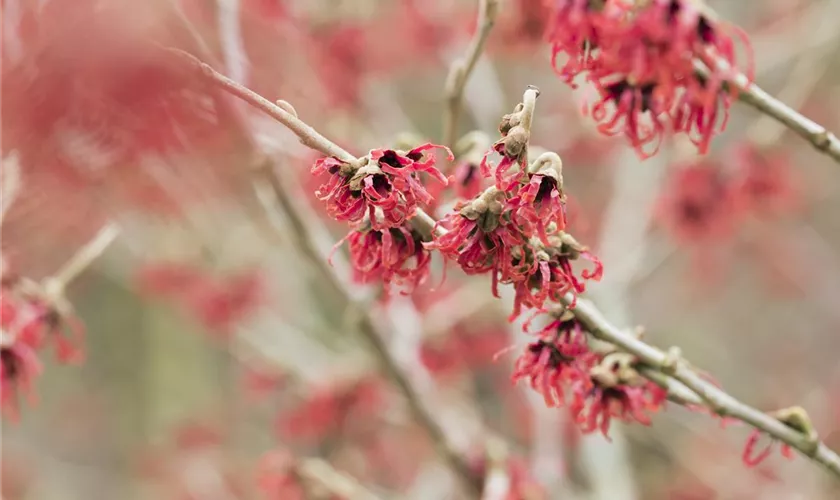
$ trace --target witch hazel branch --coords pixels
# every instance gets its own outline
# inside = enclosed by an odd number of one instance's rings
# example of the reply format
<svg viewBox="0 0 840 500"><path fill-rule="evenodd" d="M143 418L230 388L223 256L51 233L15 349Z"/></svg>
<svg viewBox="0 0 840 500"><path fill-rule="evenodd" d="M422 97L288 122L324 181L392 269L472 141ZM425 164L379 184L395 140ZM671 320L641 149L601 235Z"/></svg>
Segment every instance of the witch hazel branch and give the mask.
<svg viewBox="0 0 840 500"><path fill-rule="evenodd" d="M194 58L190 62L212 81L272 116L277 116L308 145L329 156L318 161L312 170L330 174L330 180L317 191L333 217L354 224L350 235L376 233L350 254L362 282L376 275L390 284L400 284L406 275L410 276L409 290L428 279L429 251L436 250L468 274L491 274L494 291L499 284L511 284L518 292L512 319L520 315L524 307L554 317L517 360L513 378L526 380L545 397L547 406L567 406L582 431L607 433L613 419L649 425L651 415L663 408L669 399L695 409L746 423L755 429L745 446L744 461L752 465L770 452L756 449L759 435L766 434L781 442L785 456L794 448L840 477L840 457L821 443L805 411L795 408L769 414L756 410L729 395L686 364L676 349L665 353L634 336L610 325L591 303L577 297L586 290L586 282L599 279L603 271L600 262L566 230L561 160L555 153L543 153L529 162L530 128L539 91L530 86L513 112L503 117L499 129L500 137L480 162L480 173L491 185L472 198L458 201L453 210L437 222L423 208L428 190L421 189L424 175L440 183L453 181L437 175L432 143L409 150L378 149L360 158L353 157L280 107L245 90ZM591 348L590 339L599 339L613 345L608 350ZM575 265L582 260L592 262L592 268L575 271Z"/></svg>

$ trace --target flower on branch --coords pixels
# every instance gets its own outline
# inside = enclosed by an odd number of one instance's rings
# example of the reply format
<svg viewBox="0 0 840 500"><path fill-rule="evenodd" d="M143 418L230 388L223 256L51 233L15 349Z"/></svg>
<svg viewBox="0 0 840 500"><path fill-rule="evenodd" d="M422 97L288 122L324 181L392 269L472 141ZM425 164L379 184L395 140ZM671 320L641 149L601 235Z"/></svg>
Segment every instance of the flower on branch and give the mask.
<svg viewBox="0 0 840 500"><path fill-rule="evenodd" d="M572 399L577 400L585 397L592 387L588 371L597 356L589 350L585 334L581 326L570 312L566 311L557 319L538 332L538 339L527 346L525 352L516 360L512 377L513 383L523 379L527 380L532 388L543 396L546 406L557 407L564 405L566 390L571 388L574 392Z"/></svg>
<svg viewBox="0 0 840 500"><path fill-rule="evenodd" d="M570 406L570 410L582 432L591 433L599 430L609 440L609 427L614 418L628 423L635 422L645 425L651 425L650 415L661 409L667 399L667 391L654 383L643 378L632 365L634 361L633 356L625 353L613 353L607 355L589 371L591 389L583 398L577 397ZM581 394L580 389L576 389L575 394Z"/></svg>
<svg viewBox="0 0 840 500"><path fill-rule="evenodd" d="M517 105L512 113L504 115L499 126L499 131L502 136L484 156L480 165L482 175L489 178L491 174L491 165L489 161L489 155L494 151L502 157L499 163L492 169L496 187L504 192L513 188L526 173L529 143L531 131L531 123L536 99L539 95L539 91L534 87L530 87L525 92L522 102ZM520 167L510 172L516 166Z"/></svg>
<svg viewBox="0 0 840 500"><path fill-rule="evenodd" d="M446 147L427 143L406 152L388 149L374 149L366 156L352 163L345 162L333 157L319 159L311 170L314 175L327 173L331 176L316 192L316 196L325 203L330 216L336 219L355 223L359 222L367 215L370 219L372 228L378 230L400 226L413 215L419 204L429 204L433 199L421 182L419 174L425 172L445 185L448 180L435 168L436 156L424 158L425 151L437 148L445 149L449 155L449 160L453 159L452 153ZM381 209L381 218L375 212L377 208Z"/></svg>
<svg viewBox="0 0 840 500"><path fill-rule="evenodd" d="M748 40L741 30L713 18L695 2L688 0L657 0L641 3L605 0L566 0L555 3L552 26L549 32L555 70L563 80L572 85L575 77L583 73L595 87L599 97L591 110L592 117L599 123L598 130L607 135L625 134L643 159L657 153L662 139L668 131L684 133L696 144L700 153L705 153L714 134L725 127L733 94L723 86L738 73L734 37L742 40L748 52L747 78L752 80L752 59ZM567 57L565 64L561 67L557 57L562 54ZM698 72L698 63L704 71Z"/></svg>
<svg viewBox="0 0 840 500"><path fill-rule="evenodd" d="M31 402L35 401L32 386L34 381L43 371L37 352L49 344L54 342L59 363L75 363L84 359L81 348L84 326L72 313L72 308L63 297L49 297L41 285L25 278L4 277L0 293L0 375L0 408L5 416L16 420L19 412L18 398L22 392Z"/></svg>
<svg viewBox="0 0 840 500"><path fill-rule="evenodd" d="M511 320L520 314L522 306L539 309L548 300L558 302L568 291L577 294L585 292L585 281L599 281L603 272L603 267L599 259L580 244L569 234L561 231L549 238L549 246L544 246L537 240L532 239L530 245L525 245L515 248L513 254L514 261L513 272L502 278L502 283L513 283L516 293L513 312L510 317ZM572 262L580 259L589 260L595 267L591 270L584 269L577 277L572 267Z"/></svg>
<svg viewBox="0 0 840 500"><path fill-rule="evenodd" d="M566 225L565 196L563 191L562 162L559 156L554 153L544 153L529 167L528 182L522 185L516 195L507 202L513 207L514 217L518 224L524 226L526 234L537 234L544 245L549 245L546 227L553 223L555 230L562 231Z"/></svg>
<svg viewBox="0 0 840 500"><path fill-rule="evenodd" d="M350 260L353 270L353 281L364 284L383 281L387 292L393 284L399 286L403 294L409 294L426 281L430 273L431 253L423 244L421 235L407 225L378 230L372 229L369 219L365 218L358 228L352 230L337 246L342 244L345 240L349 243Z"/></svg>
<svg viewBox="0 0 840 500"><path fill-rule="evenodd" d="M497 285L500 276L509 276L513 273L511 254L512 248L527 243L518 227L510 219L510 213L505 211L505 197L503 192L491 186L474 200L457 204L456 209L438 223L447 228L446 234L437 237L431 242L426 244L427 248L438 249L444 256L456 261L466 274L481 274L489 271L493 272L493 292L498 298Z"/></svg>
<svg viewBox="0 0 840 500"><path fill-rule="evenodd" d="M737 213L734 209L734 197L730 182L724 177L715 164L705 160L697 162L687 163L677 166L670 175L657 206L656 215L659 220L681 243L692 244L705 244L727 237L732 234Z"/></svg>
<svg viewBox="0 0 840 500"><path fill-rule="evenodd" d="M806 411L800 407L791 407L768 413L769 415L778 420L790 428L804 435L809 443L815 448L819 441L817 433ZM761 439L765 434L761 429L756 428L750 434L745 445L742 457L742 461L749 467L755 467L764 461L772 453L774 441L767 444L762 451L755 451ZM794 456L792 447L786 443L781 444L781 456L791 460Z"/></svg>

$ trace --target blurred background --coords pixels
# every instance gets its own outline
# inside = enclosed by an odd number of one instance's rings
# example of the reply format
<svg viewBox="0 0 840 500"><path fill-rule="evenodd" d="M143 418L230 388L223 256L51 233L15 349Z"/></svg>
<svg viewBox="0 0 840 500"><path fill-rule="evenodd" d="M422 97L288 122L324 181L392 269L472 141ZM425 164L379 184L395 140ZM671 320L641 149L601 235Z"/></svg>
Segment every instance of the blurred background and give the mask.
<svg viewBox="0 0 840 500"><path fill-rule="evenodd" d="M17 421L4 420L2 430L3 499L293 498L289 492L260 493L267 452L324 459L385 498L458 498L453 479L358 335L357 320L300 246L295 223L255 173L268 158L324 260L348 228L329 219L313 193L321 181L308 173L317 156L272 119L209 88L140 42L182 48L266 97L290 102L300 118L355 154L396 145L409 134L418 143L441 141L445 78L452 62L463 54L476 25L476 2L468 0L2 0L2 71L3 243L3 271L39 280L54 273L108 222L122 228L114 244L68 287L67 296L85 326L84 363L60 363L49 349L38 353L44 366ZM740 104L733 105L729 126L702 159L680 139L668 140L658 155L642 163L622 137L603 137L580 109L592 90L568 88L552 71L549 44L541 37L550 14L540 0L502 0L498 22L466 87L461 134L478 129L496 141L499 119L519 102L526 84L540 87L532 143L562 155L571 233L604 261L605 278L588 293L615 325L645 325L645 339L664 348L674 345L739 399L764 410L803 405L828 446L840 449L840 306L840 170L805 142ZM520 325L506 322L513 297L492 298L487 277L466 277L451 265L444 284L438 259L428 282L410 296L383 297L381 286L350 284L353 297L371 311L393 353L455 444L480 469L484 442L490 433L504 438L511 458L553 499L838 499L837 483L805 459L773 457L752 470L741 462L748 428L727 426L674 405L654 417L652 427L613 425L610 443L600 435L582 436L563 409L546 409L540 395L509 380L517 351L493 358L508 346L528 343ZM840 129L840 0L708 2L749 34L755 54L756 82L830 130ZM337 251L333 269L348 284L346 248Z"/></svg>

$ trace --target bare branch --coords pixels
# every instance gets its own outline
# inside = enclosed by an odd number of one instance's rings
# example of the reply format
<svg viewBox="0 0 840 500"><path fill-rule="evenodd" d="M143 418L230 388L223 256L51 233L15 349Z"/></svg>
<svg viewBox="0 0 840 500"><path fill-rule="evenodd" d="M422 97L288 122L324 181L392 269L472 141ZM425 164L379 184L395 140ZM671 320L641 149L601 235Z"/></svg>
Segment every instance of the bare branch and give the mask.
<svg viewBox="0 0 840 500"><path fill-rule="evenodd" d="M742 73L736 71L726 61L714 54L710 49L695 63L695 68L701 76L708 76L709 68L718 70L723 74L734 74L735 76L729 79L729 84L733 86L739 91L738 96L739 100L776 120L810 143L817 149L840 163L840 141L835 134L796 111L786 104L770 95L760 87L751 81ZM718 19L718 15L702 3L703 12L713 19Z"/></svg>
<svg viewBox="0 0 840 500"><path fill-rule="evenodd" d="M350 500L377 500L379 497L367 490L357 481L348 475L333 468L329 463L317 458L307 458L299 461L294 468L295 474L308 483L319 486L339 498Z"/></svg>
<svg viewBox="0 0 840 500"><path fill-rule="evenodd" d="M19 158L17 152L13 151L0 161L0 226L1 226L10 208L20 191L20 180L21 174L20 170Z"/></svg>
<svg viewBox="0 0 840 500"><path fill-rule="evenodd" d="M488 37L495 23L499 8L499 0L479 0L477 30L471 40L464 56L452 64L445 84L446 106L444 113L443 132L443 144L452 147L457 139L457 131L461 113L464 90L467 82L482 52Z"/></svg>
<svg viewBox="0 0 840 500"><path fill-rule="evenodd" d="M45 289L52 294L55 293L61 294L68 284L89 267L96 259L100 257L116 238L119 235L120 229L115 223L106 223L93 238L76 252L60 269L44 282Z"/></svg>
<svg viewBox="0 0 840 500"><path fill-rule="evenodd" d="M328 156L334 156L342 161L353 162L357 158L319 133L310 126L282 107L275 104L244 86L234 81L215 70L208 64L188 53L177 49L166 49L171 53L179 57L201 74L205 78L223 90L240 99L273 118L285 126L298 136L303 144Z"/></svg>

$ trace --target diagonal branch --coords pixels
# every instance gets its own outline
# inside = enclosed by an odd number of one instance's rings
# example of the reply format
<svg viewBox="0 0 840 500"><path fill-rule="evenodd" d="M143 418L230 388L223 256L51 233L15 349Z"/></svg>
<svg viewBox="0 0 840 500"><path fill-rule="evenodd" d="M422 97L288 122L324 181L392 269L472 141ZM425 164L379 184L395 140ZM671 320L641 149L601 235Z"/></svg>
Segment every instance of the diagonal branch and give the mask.
<svg viewBox="0 0 840 500"><path fill-rule="evenodd" d="M655 347L612 325L591 302L579 298L573 312L576 317L587 329L596 338L609 342L634 355L643 363L659 374L663 374L674 381L678 382L697 396L690 395L681 389L675 389L669 380L668 387L669 393L674 392L675 399L692 404L702 403L721 417L730 417L741 421L789 445L823 466L836 476L840 477L840 457L823 443L783 423L779 420L738 400L702 377L679 360ZM567 296L563 301L567 306L572 302L573 297ZM662 379L658 376L649 377L655 382ZM647 377L649 372L642 371Z"/></svg>
<svg viewBox="0 0 840 500"><path fill-rule="evenodd" d="M668 388L673 400L691 404L702 403L717 414L739 420L787 444L823 466L836 476L840 478L840 457L819 440L800 432L777 419L738 400L705 379L674 356L644 342L609 323L593 304L579 298L573 311L580 322L597 338L611 343L636 357L656 374L642 370L655 382L659 381ZM443 432L389 352L368 312L361 306L355 305L348 294L348 304L356 308L361 329L388 374L408 400L412 412L431 437L448 464L475 492L481 488L460 455L449 445ZM230 80L188 54L178 51L211 81L257 108L276 118L298 135L302 143L325 154L334 155L345 160L352 160L353 156L321 135L294 115ZM419 209L411 220L413 226L427 238L433 233L442 234L447 231L437 225L432 217ZM573 297L567 295L563 302L567 305L571 303ZM337 281L336 277L326 268L328 278ZM315 258L321 268L327 264ZM308 245L306 235L300 240ZM305 254L315 256L315 252L306 251Z"/></svg>
<svg viewBox="0 0 840 500"><path fill-rule="evenodd" d="M818 150L840 163L840 139L834 134L821 125L806 117L783 102L775 98L751 81L742 73L737 71L727 62L709 50L695 61L695 68L700 75L705 77L709 75L709 68L720 70L722 74L735 74L728 83L738 89L738 99L782 124L810 143ZM699 6L703 12L711 18L716 19L721 17L703 2L697 1Z"/></svg>
<svg viewBox="0 0 840 500"><path fill-rule="evenodd" d="M445 84L446 106L444 113L443 132L443 144L453 148L457 138L457 133L462 107L463 94L468 80L476 65L486 43L488 37L495 23L499 8L499 0L479 0L477 29L471 40L464 56L452 64Z"/></svg>
<svg viewBox="0 0 840 500"><path fill-rule="evenodd" d="M754 83L750 83L743 74L738 74L732 82L740 91L738 99L776 120L810 143L818 150L840 163L840 139L834 134L821 125L811 120L770 95Z"/></svg>

